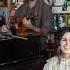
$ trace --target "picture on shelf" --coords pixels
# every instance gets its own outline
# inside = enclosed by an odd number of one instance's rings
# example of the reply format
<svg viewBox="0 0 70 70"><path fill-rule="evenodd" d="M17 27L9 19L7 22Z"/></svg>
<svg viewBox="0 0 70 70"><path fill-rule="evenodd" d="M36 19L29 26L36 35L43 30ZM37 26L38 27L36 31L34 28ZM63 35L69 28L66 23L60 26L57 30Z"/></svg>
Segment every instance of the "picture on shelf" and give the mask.
<svg viewBox="0 0 70 70"><path fill-rule="evenodd" d="M59 28L67 26L66 22L67 20L66 19L66 15L62 14L53 14L53 24L52 22L53 28L57 30Z"/></svg>
<svg viewBox="0 0 70 70"><path fill-rule="evenodd" d="M67 18L67 25L70 26L70 15L68 13Z"/></svg>
<svg viewBox="0 0 70 70"><path fill-rule="evenodd" d="M0 0L0 7L7 6L7 0Z"/></svg>

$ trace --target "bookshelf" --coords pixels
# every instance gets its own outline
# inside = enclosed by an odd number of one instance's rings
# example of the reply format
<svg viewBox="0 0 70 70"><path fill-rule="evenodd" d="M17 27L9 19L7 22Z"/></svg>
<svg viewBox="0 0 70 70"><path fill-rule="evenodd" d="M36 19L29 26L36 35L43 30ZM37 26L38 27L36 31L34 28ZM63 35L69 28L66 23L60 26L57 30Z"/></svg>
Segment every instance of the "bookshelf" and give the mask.
<svg viewBox="0 0 70 70"><path fill-rule="evenodd" d="M70 1L69 0L65 0L64 3L60 4L59 0L55 0L59 2L57 3L58 2L53 3L52 8L53 19L53 23L52 24L54 29L56 30L61 27L68 26L69 28L70 24ZM62 1L63 0L61 0L61 1ZM55 3L56 3L56 4L55 5Z"/></svg>

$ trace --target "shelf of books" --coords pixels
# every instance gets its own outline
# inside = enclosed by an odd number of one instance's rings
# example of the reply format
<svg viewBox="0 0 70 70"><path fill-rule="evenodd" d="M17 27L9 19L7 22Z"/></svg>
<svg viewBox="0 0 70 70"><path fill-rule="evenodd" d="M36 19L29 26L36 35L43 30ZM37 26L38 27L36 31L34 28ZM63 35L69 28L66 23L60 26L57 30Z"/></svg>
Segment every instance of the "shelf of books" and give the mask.
<svg viewBox="0 0 70 70"><path fill-rule="evenodd" d="M70 26L70 0L56 0L54 4L53 2L52 8L53 18L53 22L52 25L53 23L53 28L56 30L59 28L66 26Z"/></svg>

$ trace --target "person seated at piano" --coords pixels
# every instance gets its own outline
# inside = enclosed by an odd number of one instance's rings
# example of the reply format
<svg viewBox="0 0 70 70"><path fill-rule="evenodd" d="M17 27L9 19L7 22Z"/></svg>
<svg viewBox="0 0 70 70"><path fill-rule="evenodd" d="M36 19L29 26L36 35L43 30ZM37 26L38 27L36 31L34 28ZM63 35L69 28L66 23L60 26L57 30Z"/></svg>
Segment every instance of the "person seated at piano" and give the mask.
<svg viewBox="0 0 70 70"><path fill-rule="evenodd" d="M33 31L32 32L36 34L36 35L40 35L41 36L37 39L40 39L40 47L41 45L40 49L41 55L44 56L44 54L42 54L45 49L47 45L46 46L47 43L48 33L50 30L52 26L52 11L51 6L48 1L49 0L28 0L28 7L27 14L30 16L27 18L31 18L29 19L25 18L27 17L23 18L23 20L22 21L24 26L29 29ZM32 14L33 14L33 15L32 16Z"/></svg>
<svg viewBox="0 0 70 70"><path fill-rule="evenodd" d="M23 16L22 20L22 24L24 24L21 26L25 26L22 28L26 27L24 28L28 29L27 34L27 36L31 36L32 35L36 36L40 36L41 48L42 51L45 47L45 44L47 43L45 43L47 39L47 35L50 28L51 27L52 19L51 6L48 6L49 4L48 0L27 0L27 2L20 6L16 11L16 17Z"/></svg>

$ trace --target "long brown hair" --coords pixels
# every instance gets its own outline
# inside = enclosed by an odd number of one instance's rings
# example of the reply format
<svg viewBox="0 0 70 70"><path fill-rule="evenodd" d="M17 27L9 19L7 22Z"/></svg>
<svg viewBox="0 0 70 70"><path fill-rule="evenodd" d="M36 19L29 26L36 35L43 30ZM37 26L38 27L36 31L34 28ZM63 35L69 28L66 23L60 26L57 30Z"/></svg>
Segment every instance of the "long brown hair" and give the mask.
<svg viewBox="0 0 70 70"><path fill-rule="evenodd" d="M63 36L66 32L70 32L70 27L63 27L59 29L58 30L56 34L56 42L57 50L56 54L58 57L59 62L58 62L60 65L61 59L62 54L61 56L62 52L60 48L60 42Z"/></svg>
<svg viewBox="0 0 70 70"><path fill-rule="evenodd" d="M58 46L60 46L60 42L62 38L62 37L66 32L70 32L70 27L63 27L59 29L58 30L56 36L56 41L57 51L57 55L60 56L62 52L61 51L60 47Z"/></svg>

